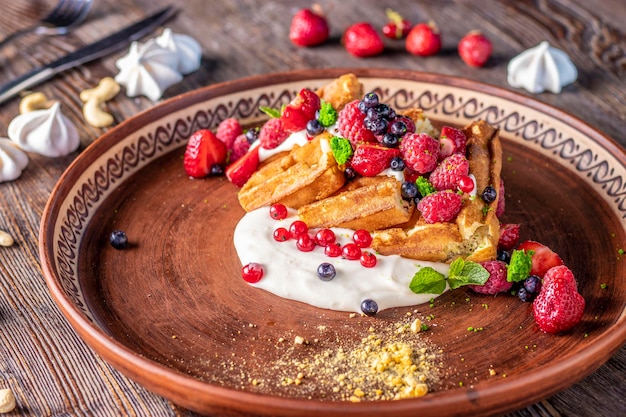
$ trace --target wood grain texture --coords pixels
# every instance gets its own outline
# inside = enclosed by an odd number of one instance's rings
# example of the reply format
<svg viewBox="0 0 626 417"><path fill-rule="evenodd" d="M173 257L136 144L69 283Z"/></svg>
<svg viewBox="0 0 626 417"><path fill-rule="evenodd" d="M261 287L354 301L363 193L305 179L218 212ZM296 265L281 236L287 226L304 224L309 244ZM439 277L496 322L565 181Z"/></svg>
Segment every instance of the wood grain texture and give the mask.
<svg viewBox="0 0 626 417"><path fill-rule="evenodd" d="M511 56L546 39L569 54L580 71L579 80L558 95L544 94L532 97L569 112L626 146L626 82L625 9L621 0L585 1L551 1L489 2L443 1L320 1L329 16L332 40L311 50L294 48L287 39L289 17L298 9L310 5L307 0L266 2L249 0L208 2L192 0L182 3L180 14L167 25L175 32L192 35L202 43L204 54L202 67L165 93L166 98L210 84L248 76L292 69L350 67L400 68L454 75L506 87L505 67ZM11 387L19 405L13 415L59 416L63 415L88 416L195 416L122 376L88 348L76 334L51 299L42 276L37 245L40 218L49 194L58 179L77 154L55 159L32 156L29 167L18 181L0 184L0 229L8 231L18 242L13 247L0 249L0 388ZM6 81L32 68L118 29L167 4L166 0L98 0L86 23L66 37L46 38L30 36L0 52L0 82ZM435 20L444 30L444 51L438 56L426 59L408 56L401 43L386 41L388 48L382 56L365 60L350 57L338 42L344 27L364 19L380 26L384 23L386 6L402 12L413 21ZM626 413L622 382L626 376L626 349L622 349L599 370L567 390L510 416L618 416ZM117 55L68 71L36 89L61 102L63 111L78 127L85 147L106 131L86 126L83 120L78 95L81 90L94 86L101 77L114 74ZM485 69L469 69L456 56L455 43L468 31L479 27L494 41L494 55ZM17 0L4 4L0 19L0 37L27 25L50 9L50 2ZM121 95L108 104L118 123L154 105L146 98L129 99ZM17 113L17 98L0 106L0 136L5 136L8 123Z"/></svg>

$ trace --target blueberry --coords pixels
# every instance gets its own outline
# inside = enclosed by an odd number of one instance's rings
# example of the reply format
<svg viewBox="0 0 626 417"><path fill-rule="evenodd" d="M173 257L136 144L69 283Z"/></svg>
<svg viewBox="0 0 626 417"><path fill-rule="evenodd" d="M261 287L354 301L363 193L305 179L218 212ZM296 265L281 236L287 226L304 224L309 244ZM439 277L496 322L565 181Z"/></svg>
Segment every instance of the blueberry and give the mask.
<svg viewBox="0 0 626 417"><path fill-rule="evenodd" d="M259 130L258 128L253 128L246 131L245 135L248 142L250 144L254 143L258 138Z"/></svg>
<svg viewBox="0 0 626 417"><path fill-rule="evenodd" d="M344 171L344 175L347 180L352 180L356 178L357 174L357 172L351 167L346 167L346 168Z"/></svg>
<svg viewBox="0 0 626 417"><path fill-rule="evenodd" d="M387 130L388 126L388 124L387 120L381 118L375 120L366 118L364 122L367 129L371 131L376 135L380 135L384 134Z"/></svg>
<svg viewBox="0 0 626 417"><path fill-rule="evenodd" d="M529 293L523 286L518 289L517 294L520 300L524 302L530 302L534 299L534 294Z"/></svg>
<svg viewBox="0 0 626 417"><path fill-rule="evenodd" d="M394 148L398 147L400 142L398 137L396 134L392 133L385 133L383 136L381 143L382 141L382 143L385 147Z"/></svg>
<svg viewBox="0 0 626 417"><path fill-rule="evenodd" d="M370 108L376 107L379 103L379 98L377 94L373 92L372 92L365 94L365 95L362 101L364 103L365 107Z"/></svg>
<svg viewBox="0 0 626 417"><path fill-rule="evenodd" d="M365 315L370 316L375 316L378 311L378 307L377 303L373 300L369 299L366 299L361 302L361 310Z"/></svg>
<svg viewBox="0 0 626 417"><path fill-rule="evenodd" d="M395 171L404 171L404 170L406 166L404 160L400 157L394 157L390 162L390 168Z"/></svg>
<svg viewBox="0 0 626 417"><path fill-rule="evenodd" d="M402 136L407 133L408 129L406 123L401 120L397 120L393 122L392 122L390 126L390 131L395 134L399 136Z"/></svg>
<svg viewBox="0 0 626 417"><path fill-rule="evenodd" d="M109 238L111 245L116 249L125 249L128 245L128 240L127 236L125 232L120 230L116 230L111 233L111 234Z"/></svg>
<svg viewBox="0 0 626 417"><path fill-rule="evenodd" d="M321 124L317 119L313 119L308 121L306 125L306 129L307 133L311 136L316 136L320 134L324 131L324 128Z"/></svg>
<svg viewBox="0 0 626 417"><path fill-rule="evenodd" d="M317 271L318 277L323 281L329 281L333 279L336 275L336 271L334 266L332 264L328 263L322 263L318 266Z"/></svg>
<svg viewBox="0 0 626 417"><path fill-rule="evenodd" d="M531 275L524 280L523 285L526 291L532 294L538 294L540 291L542 283L541 279L537 276L535 275Z"/></svg>
<svg viewBox="0 0 626 417"><path fill-rule="evenodd" d="M497 195L497 193L494 187L490 185L486 187L485 188L482 193L482 199L488 204L492 203L496 199Z"/></svg>
<svg viewBox="0 0 626 417"><path fill-rule="evenodd" d="M391 120L395 117L395 112L392 113L393 110L386 104L379 104L376 108L377 112L379 113L381 117L387 120ZM393 115L394 117L390 117Z"/></svg>
<svg viewBox="0 0 626 417"><path fill-rule="evenodd" d="M418 188L416 184L412 182L403 182L401 186L401 193L404 200L410 201L418 197Z"/></svg>
<svg viewBox="0 0 626 417"><path fill-rule="evenodd" d="M359 100L357 107L360 111L361 113L366 114L367 114L368 107L366 106L365 102L361 100L360 102Z"/></svg>
<svg viewBox="0 0 626 417"><path fill-rule="evenodd" d="M376 108L370 108L367 110L366 117L371 120L373 120L372 121L381 119L382 118L381 115Z"/></svg>
<svg viewBox="0 0 626 417"><path fill-rule="evenodd" d="M210 176L220 176L224 174L224 167L220 164L213 164L211 167Z"/></svg>
<svg viewBox="0 0 626 417"><path fill-rule="evenodd" d="M500 261L504 262L508 264L510 261L511 257L510 255L507 251L503 250L498 250L497 253L496 259Z"/></svg>

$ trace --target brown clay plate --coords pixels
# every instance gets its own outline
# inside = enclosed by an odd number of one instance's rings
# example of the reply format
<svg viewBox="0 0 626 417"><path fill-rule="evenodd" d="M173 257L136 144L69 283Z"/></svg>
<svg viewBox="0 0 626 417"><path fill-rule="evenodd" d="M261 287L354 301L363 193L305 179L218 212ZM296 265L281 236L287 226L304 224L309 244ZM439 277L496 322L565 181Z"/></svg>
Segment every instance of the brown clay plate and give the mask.
<svg viewBox="0 0 626 417"><path fill-rule="evenodd" d="M211 86L169 100L113 128L84 151L66 171L51 195L41 223L40 248L44 272L52 295L79 335L110 364L148 389L192 410L208 413L283 415L319 414L329 416L485 415L503 413L536 402L575 383L603 364L626 340L626 261L618 250L626 247L626 154L616 143L583 122L556 109L509 91L457 78L408 71L355 69L368 91L373 89L396 108L421 106L435 122L459 125L481 118L500 128L503 141L507 207L503 222L522 223L522 239L533 238L555 249L574 272L587 305L583 322L571 332L557 336L544 335L534 323L530 306L509 295L483 296L463 288L443 295L430 304L387 310L372 318L319 309L280 298L249 286L240 279L240 265L232 244L233 228L243 213L237 202L236 189L224 179L189 180L182 169L182 153L189 134L199 128L213 128L225 117L236 117L251 125L263 119L258 106L281 107L302 87L318 88L348 69L302 71L262 76ZM324 350L334 357L338 346L353 350L371 332L381 334L406 320L408 312L430 324L429 331L412 336L416 344L426 343L437 356L431 363L441 376L425 397L404 400L350 402L333 397L333 388L347 389L329 375L321 376L307 368L301 384L296 386L297 362L311 360ZM112 229L126 230L133 247L120 252L111 248L106 238ZM300 335L308 344L292 343Z"/></svg>

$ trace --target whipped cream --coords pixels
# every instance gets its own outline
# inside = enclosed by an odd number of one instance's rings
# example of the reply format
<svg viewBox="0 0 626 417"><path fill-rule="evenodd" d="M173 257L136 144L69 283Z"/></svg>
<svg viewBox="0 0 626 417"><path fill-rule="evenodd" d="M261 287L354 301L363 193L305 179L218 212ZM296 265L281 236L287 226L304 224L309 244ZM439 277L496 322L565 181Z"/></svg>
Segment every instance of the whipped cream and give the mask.
<svg viewBox="0 0 626 417"><path fill-rule="evenodd" d="M8 138L0 138L0 182L5 182L14 180L20 177L23 170L27 167L29 160L27 154Z"/></svg>
<svg viewBox="0 0 626 417"><path fill-rule="evenodd" d="M61 112L59 102L55 102L50 108L32 111L16 116L10 123L8 127L8 134L9 138L25 151L37 153L49 157L58 157L68 155L77 149L80 144L79 134L74 124L66 117Z"/></svg>
<svg viewBox="0 0 626 417"><path fill-rule="evenodd" d="M395 255L387 256L377 255L377 265L372 268L363 267L358 260L354 261L326 256L322 247L317 247L311 252L302 252L297 249L294 240L278 242L273 239L273 231L279 227L288 228L293 221L299 219L294 209L288 218L278 221L271 218L269 208L265 207L247 213L239 222L234 232L234 245L242 265L254 262L261 264L264 270L263 278L257 283L251 285L265 290L284 298L302 302L321 308L360 313L363 299L372 299L378 303L379 311L390 308L422 304L439 295L435 294L415 294L410 290L409 285L415 273L421 268L429 266L447 276L450 267L446 264L412 260ZM336 270L336 277L330 281L323 281L317 277L317 267L324 262L333 264ZM351 241L353 230L347 229L333 228L338 241L342 245Z"/></svg>
<svg viewBox="0 0 626 417"><path fill-rule="evenodd" d="M167 27L160 36L155 39L156 43L162 47L168 49L177 54L178 58L177 70L183 74L188 74L197 70L201 66L202 50L201 45L195 39L188 35L174 33Z"/></svg>
<svg viewBox="0 0 626 417"><path fill-rule="evenodd" d="M523 88L532 93L540 93L547 90L559 94L564 86L574 82L577 78L578 73L576 68L566 53L558 49L553 47L545 40L538 45L523 52L512 59L507 66L507 80L510 85L517 88Z"/></svg>

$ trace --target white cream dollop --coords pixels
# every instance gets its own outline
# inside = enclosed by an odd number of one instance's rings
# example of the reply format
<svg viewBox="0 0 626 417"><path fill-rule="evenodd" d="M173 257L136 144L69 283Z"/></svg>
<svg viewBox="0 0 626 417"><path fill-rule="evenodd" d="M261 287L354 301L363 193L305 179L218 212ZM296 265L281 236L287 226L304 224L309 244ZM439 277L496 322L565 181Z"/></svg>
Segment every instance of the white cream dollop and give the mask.
<svg viewBox="0 0 626 417"><path fill-rule="evenodd" d="M13 143L9 138L0 138L0 182L5 182L14 180L20 177L21 173L25 169L29 162L29 159L26 153L19 148L17 144Z"/></svg>
<svg viewBox="0 0 626 417"><path fill-rule="evenodd" d="M58 157L67 155L76 150L80 144L80 140L78 132L74 124L66 117L61 112L59 102L55 102L50 108L32 111L16 116L10 123L8 127L8 134L9 138L25 151L37 153L49 157Z"/></svg>
<svg viewBox="0 0 626 417"><path fill-rule="evenodd" d="M161 35L155 39L156 43L162 47L168 49L177 54L178 60L177 70L183 74L188 74L197 70L201 66L202 51L201 44L192 37L188 35L173 33L170 28L166 28Z"/></svg>
<svg viewBox="0 0 626 417"><path fill-rule="evenodd" d="M566 53L558 49L553 47L545 40L538 45L523 52L512 59L507 66L507 80L510 85L517 88L523 88L532 93L540 93L547 90L558 94L564 86L574 82L577 78L578 73L576 68Z"/></svg>

